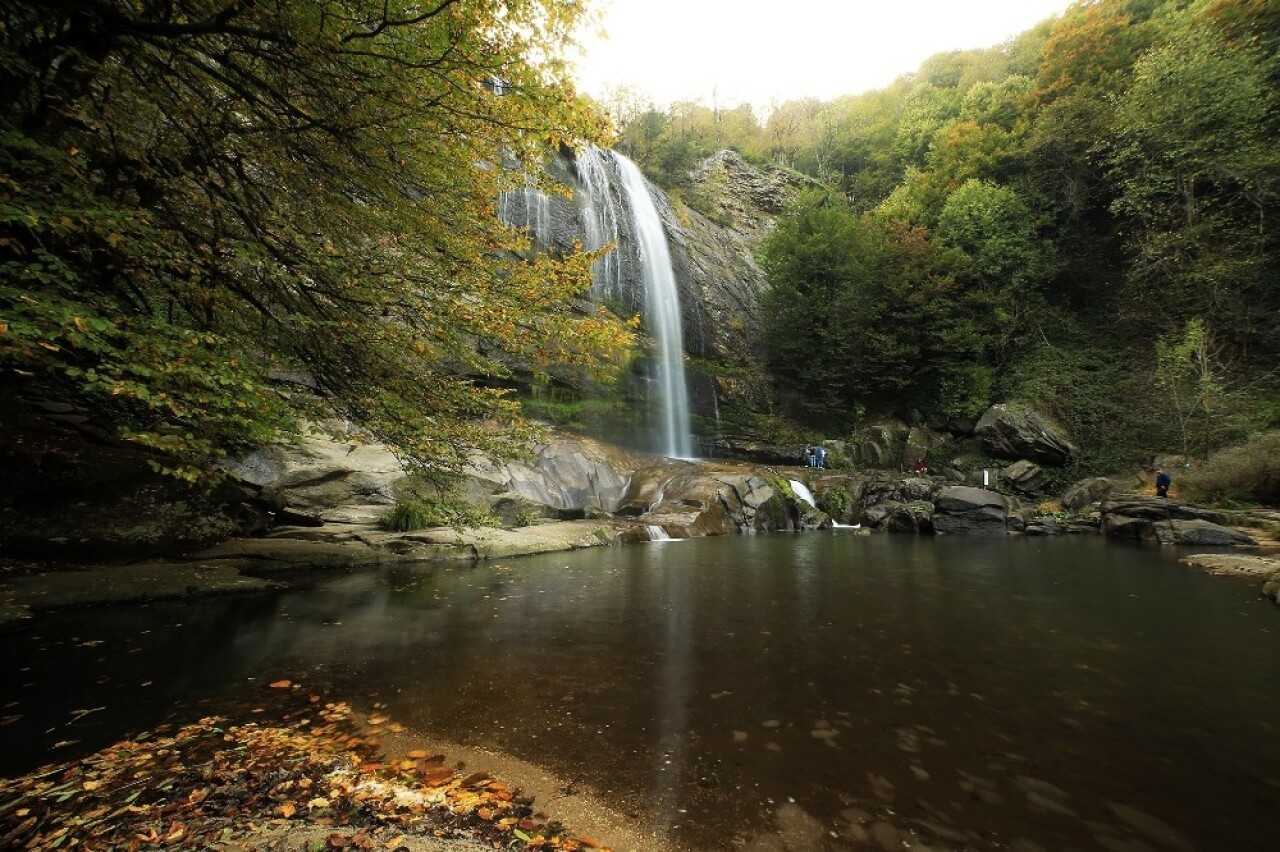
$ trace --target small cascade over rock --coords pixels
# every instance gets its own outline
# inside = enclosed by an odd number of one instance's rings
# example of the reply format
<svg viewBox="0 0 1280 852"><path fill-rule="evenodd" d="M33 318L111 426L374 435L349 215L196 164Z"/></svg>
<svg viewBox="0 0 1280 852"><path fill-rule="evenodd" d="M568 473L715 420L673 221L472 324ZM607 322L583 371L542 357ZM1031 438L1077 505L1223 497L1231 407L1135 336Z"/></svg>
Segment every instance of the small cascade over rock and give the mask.
<svg viewBox="0 0 1280 852"><path fill-rule="evenodd" d="M605 152L591 146L578 155L576 165L583 190L584 205L582 215L587 250L595 251L609 245L618 247L604 255L596 264L594 271L593 289L618 300L623 295L622 266L619 260L621 234L615 209L620 204L615 199Z"/></svg>
<svg viewBox="0 0 1280 852"><path fill-rule="evenodd" d="M649 541L670 541L671 537L662 526L654 524L650 524L645 526L646 533Z"/></svg>
<svg viewBox="0 0 1280 852"><path fill-rule="evenodd" d="M815 498L809 488L802 482L795 480L789 480L790 485L797 498L803 501L812 507L816 508Z"/></svg>
<svg viewBox="0 0 1280 852"><path fill-rule="evenodd" d="M552 244L553 217L551 196L529 184L522 188L501 193L498 204L499 217L508 224L524 228L535 245L544 247Z"/></svg>

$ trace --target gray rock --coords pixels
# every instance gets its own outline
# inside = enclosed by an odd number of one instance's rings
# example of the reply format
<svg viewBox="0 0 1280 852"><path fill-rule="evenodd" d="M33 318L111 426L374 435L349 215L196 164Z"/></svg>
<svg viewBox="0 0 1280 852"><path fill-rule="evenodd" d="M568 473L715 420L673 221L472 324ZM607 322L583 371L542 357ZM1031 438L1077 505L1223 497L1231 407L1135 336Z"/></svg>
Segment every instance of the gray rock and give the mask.
<svg viewBox="0 0 1280 852"><path fill-rule="evenodd" d="M630 485L630 470L651 461L647 458L576 436L562 438L534 447L532 460L495 465L487 459L477 457L472 460L467 472L472 493L490 492L490 500L519 498L548 507L554 515L594 508L610 512L617 510Z"/></svg>
<svg viewBox="0 0 1280 852"><path fill-rule="evenodd" d="M1058 518L1051 515L1038 515L1026 520L1023 529L1024 534L1034 536L1048 536L1059 535L1066 531L1066 525Z"/></svg>
<svg viewBox="0 0 1280 852"><path fill-rule="evenodd" d="M1156 535L1161 544L1219 546L1236 546L1257 544L1253 538L1239 531L1201 520L1173 520L1154 524Z"/></svg>
<svg viewBox="0 0 1280 852"><path fill-rule="evenodd" d="M905 424L895 422L864 427L854 432L849 443L848 452L853 462L860 467L897 469L903 460L909 429Z"/></svg>
<svg viewBox="0 0 1280 852"><path fill-rule="evenodd" d="M1118 486L1110 479L1105 477L1094 477L1080 480L1068 488L1061 497L1061 502L1064 508L1071 512L1075 512L1102 500L1114 492Z"/></svg>
<svg viewBox="0 0 1280 852"><path fill-rule="evenodd" d="M1201 520L1220 525L1226 523L1228 519L1226 514L1220 511L1207 509L1188 503L1182 503L1171 499L1145 495L1125 493L1126 494L1113 494L1103 500L1100 508L1104 518L1112 514L1155 521L1180 520Z"/></svg>
<svg viewBox="0 0 1280 852"><path fill-rule="evenodd" d="M1108 497L1101 505L1101 529L1107 537L1158 541L1164 544L1230 546L1257 543L1250 536L1224 526L1226 517L1224 513L1163 498L1131 494L1121 494Z"/></svg>
<svg viewBox="0 0 1280 852"><path fill-rule="evenodd" d="M1000 472L1000 478L1011 488L1026 494L1032 494L1040 492L1048 480L1048 474L1041 467L1030 461L1024 459L1016 462Z"/></svg>
<svg viewBox="0 0 1280 852"><path fill-rule="evenodd" d="M988 490L966 486L952 486L941 489L934 501L935 510L933 521L935 531L946 534L1002 535L1006 533L1006 524L1009 504L1004 496Z"/></svg>
<svg viewBox="0 0 1280 852"><path fill-rule="evenodd" d="M886 531L919 534L929 534L934 532L934 507L928 503L889 503L884 505L889 511L879 526Z"/></svg>
<svg viewBox="0 0 1280 852"><path fill-rule="evenodd" d="M395 501L396 485L406 479L406 472L394 454L382 444L352 440L342 441L323 436L309 435L295 443L268 447L257 451L242 459L224 461L224 469L234 477L262 488L263 492L282 505L295 509L312 510L324 518L325 511L349 505L392 505Z"/></svg>
<svg viewBox="0 0 1280 852"><path fill-rule="evenodd" d="M925 459L933 442L933 436L927 428L916 426L912 426L909 431L903 449L902 456L900 460L903 467L909 469L918 461Z"/></svg>
<svg viewBox="0 0 1280 852"><path fill-rule="evenodd" d="M1062 429L1026 405L1011 403L994 405L983 414L975 428L975 433L982 441L987 453L999 458L1026 459L1050 466L1063 466L1074 457L1076 450Z"/></svg>
<svg viewBox="0 0 1280 852"><path fill-rule="evenodd" d="M934 501L936 507L939 511L952 513L991 507L998 509L1002 514L1007 511L1009 504L1007 498L997 492L969 486L948 486L939 491Z"/></svg>

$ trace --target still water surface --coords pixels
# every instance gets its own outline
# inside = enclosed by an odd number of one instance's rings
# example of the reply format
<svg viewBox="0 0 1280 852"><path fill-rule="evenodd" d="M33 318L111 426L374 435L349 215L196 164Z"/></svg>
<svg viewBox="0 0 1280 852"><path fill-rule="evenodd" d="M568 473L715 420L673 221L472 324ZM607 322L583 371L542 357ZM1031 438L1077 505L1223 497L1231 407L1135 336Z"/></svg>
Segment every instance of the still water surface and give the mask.
<svg viewBox="0 0 1280 852"><path fill-rule="evenodd" d="M0 730L0 768L12 773L162 722L247 706L270 680L289 677L366 707L379 700L396 721L444 739L498 749L549 768L660 827L688 849L729 849L781 830L795 848L871 848L917 841L936 849L1275 850L1280 798L1280 610L1258 598L1256 583L1211 577L1179 565L1173 552L1109 544L1097 538L981 539L809 534L680 541L465 566L425 565L330 577L310 592L64 614L0 639L6 681Z"/></svg>

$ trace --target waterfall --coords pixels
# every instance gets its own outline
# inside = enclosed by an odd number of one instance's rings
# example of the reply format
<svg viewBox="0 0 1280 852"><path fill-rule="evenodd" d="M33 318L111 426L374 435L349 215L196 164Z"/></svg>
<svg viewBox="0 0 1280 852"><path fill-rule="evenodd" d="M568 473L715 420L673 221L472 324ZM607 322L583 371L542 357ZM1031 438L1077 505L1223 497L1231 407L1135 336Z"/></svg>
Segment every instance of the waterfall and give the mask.
<svg viewBox="0 0 1280 852"><path fill-rule="evenodd" d="M806 485L796 480L788 480L797 498L803 501L809 505L816 508L816 502L811 492Z"/></svg>
<svg viewBox="0 0 1280 852"><path fill-rule="evenodd" d="M662 220L645 178L634 163L618 153L588 146L577 157L575 167L582 192L577 196L580 217L578 221L586 249L594 251L612 244L616 249L602 256L593 269L593 288L598 297L607 297L641 313L646 333L654 343L648 393L659 420L651 426L657 440L642 443L670 457L693 458L693 445L689 393L685 377L682 314L674 271ZM499 218L513 227L524 228L537 244L548 247L565 229L548 195L538 190L530 179L526 186L502 193L499 199ZM643 306L637 294L643 292Z"/></svg>
<svg viewBox="0 0 1280 852"><path fill-rule="evenodd" d="M667 456L685 458L692 457L690 408L684 368L681 314L677 288L663 225L642 173L632 161L615 153L615 158L637 237L640 264L645 288L645 323L656 345L654 379L662 410L663 451Z"/></svg>

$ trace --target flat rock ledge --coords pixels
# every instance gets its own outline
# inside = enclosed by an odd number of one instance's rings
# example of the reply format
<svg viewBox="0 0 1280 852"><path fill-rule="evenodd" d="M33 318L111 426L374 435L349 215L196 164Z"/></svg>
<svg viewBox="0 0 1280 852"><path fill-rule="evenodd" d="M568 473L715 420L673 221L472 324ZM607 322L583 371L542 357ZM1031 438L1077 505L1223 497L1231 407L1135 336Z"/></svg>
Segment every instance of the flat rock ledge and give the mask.
<svg viewBox="0 0 1280 852"><path fill-rule="evenodd" d="M1216 575L1240 576L1265 579L1261 594L1280 605L1280 558L1266 556L1207 553L1188 556L1180 560L1185 564L1205 570Z"/></svg>
<svg viewBox="0 0 1280 852"><path fill-rule="evenodd" d="M144 602L200 595L210 595L265 591L283 588L280 584L269 580L241 574L239 564L202 561L193 563L149 562L120 566L96 566L73 570L63 570L12 578L0 582L0 625L28 619L36 612L68 609L109 604Z"/></svg>
<svg viewBox="0 0 1280 852"><path fill-rule="evenodd" d="M478 561L617 544L634 524L580 520L540 524L522 528L429 529L417 532L391 533L368 526L337 524L282 529L265 538L235 538L178 559L58 570L0 580L0 626L29 619L38 612L209 595L272 591L287 588L312 569L349 569L395 563L431 561Z"/></svg>

